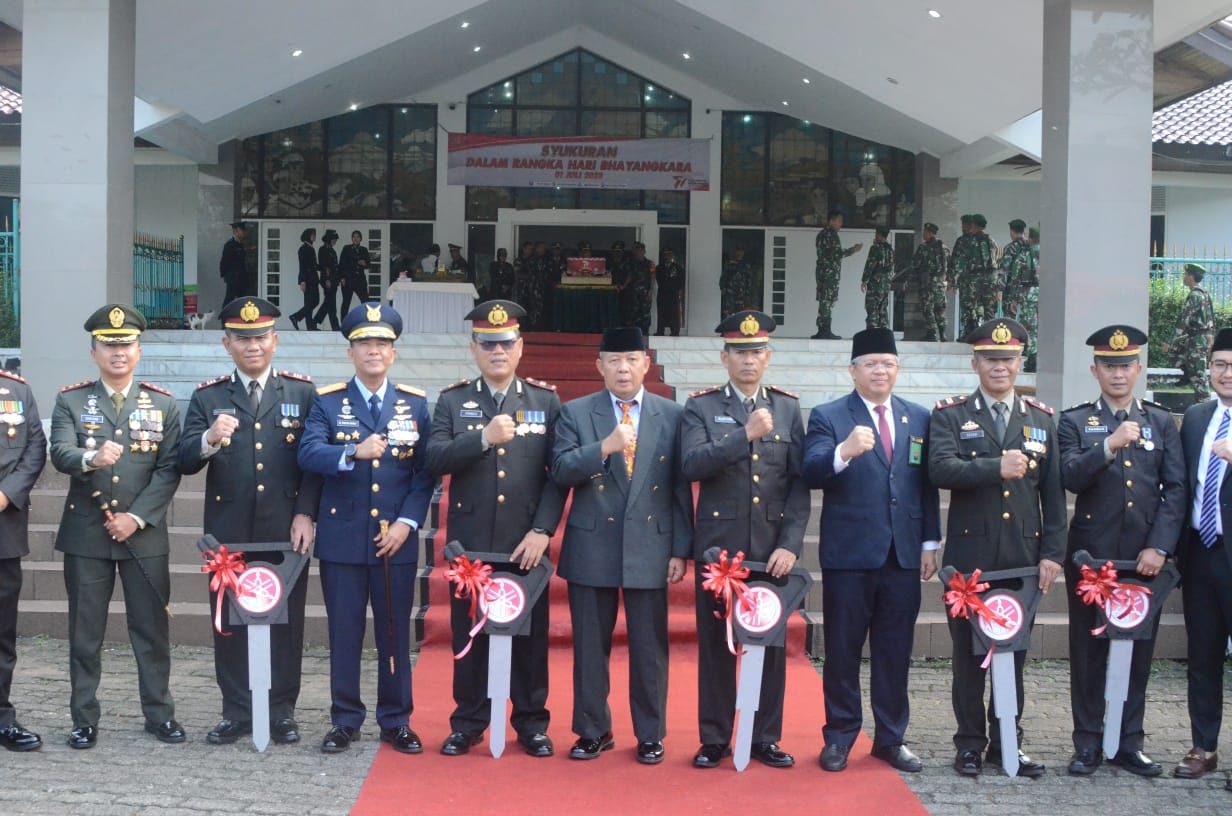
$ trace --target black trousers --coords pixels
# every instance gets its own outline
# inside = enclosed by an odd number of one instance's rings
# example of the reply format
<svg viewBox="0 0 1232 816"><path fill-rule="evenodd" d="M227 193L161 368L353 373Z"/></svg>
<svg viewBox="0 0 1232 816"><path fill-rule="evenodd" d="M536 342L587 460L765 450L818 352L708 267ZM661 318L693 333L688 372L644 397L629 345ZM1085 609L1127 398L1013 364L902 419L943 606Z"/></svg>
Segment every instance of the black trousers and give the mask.
<svg viewBox="0 0 1232 816"><path fill-rule="evenodd" d="M224 297L222 305L226 305L236 298L242 297L245 293L244 288L246 283L241 279L225 279L226 284Z"/></svg>
<svg viewBox="0 0 1232 816"><path fill-rule="evenodd" d="M1070 691L1073 720L1073 743L1076 750L1097 750L1101 749L1106 704L1104 697L1110 639L1092 636L1090 631L1098 626L1096 608L1087 604L1071 589L1067 594L1069 625L1068 629L1071 685ZM1158 616L1150 639L1134 641L1130 667L1128 695L1123 707L1119 750L1127 752L1141 751L1144 745L1144 718L1146 694L1158 625ZM1068 558L1065 564L1066 588L1076 587L1082 575Z"/></svg>
<svg viewBox="0 0 1232 816"><path fill-rule="evenodd" d="M529 736L547 731L550 718L546 705L548 693L548 658L549 592L545 589L532 610L531 629L529 635L514 637L512 643L510 693L513 709L511 721L519 736ZM450 718L451 730L480 735L488 726L491 712L487 688L489 637L481 632L477 634L467 655L453 662L453 693L455 708ZM466 646L473 623L470 616L470 601L451 596L451 636L453 653L457 654Z"/></svg>
<svg viewBox="0 0 1232 816"><path fill-rule="evenodd" d="M587 586L569 582L568 591L573 637L574 668L573 673L574 699L572 730L582 738L597 739L611 730L611 712L607 701L610 690L610 659L613 633L622 592L628 636L629 662L629 696L634 732L639 742L659 741L665 736L665 714L668 676L667 589L625 589Z"/></svg>
<svg viewBox="0 0 1232 816"><path fill-rule="evenodd" d="M318 324L323 323L323 317L328 316L331 330L337 331L339 326L337 303L338 289L336 285L322 285L323 297L320 307L313 317L313 321Z"/></svg>
<svg viewBox="0 0 1232 816"><path fill-rule="evenodd" d="M1232 571L1223 537L1213 550L1206 548L1199 539L1196 531L1190 529L1183 578L1183 610L1187 633L1188 659L1188 706L1191 723L1193 745L1205 751L1217 750L1223 707L1223 675L1228 638L1232 631Z"/></svg>
<svg viewBox="0 0 1232 816"><path fill-rule="evenodd" d="M992 701L985 707L985 690L986 670L980 667L986 656L973 654L971 623L965 618L947 618L953 646L952 671L952 704L958 726L953 741L959 751L982 751L986 745L992 750L1000 750L999 722ZM1023 734L1020 723L1024 700L1022 676L1026 650L1014 653L1016 693L1018 714L1015 719L1019 746L1022 745Z"/></svg>
<svg viewBox="0 0 1232 816"><path fill-rule="evenodd" d="M825 743L852 746L862 727L862 713L860 679L861 654L866 637L870 645L871 669L870 696L875 725L873 742L876 747L902 745L910 713L907 686L915 623L921 602L919 569L905 569L899 566L893 545L885 563L876 570L823 570L823 598L825 662L823 680L826 720L823 730Z"/></svg>
<svg viewBox="0 0 1232 816"><path fill-rule="evenodd" d="M341 289L342 296L339 314L340 318L344 318L350 309L350 303L353 296L357 299L359 305L369 301L366 278L361 275L353 278L344 279Z"/></svg>
<svg viewBox="0 0 1232 816"><path fill-rule="evenodd" d="M16 629L19 597L22 584L21 557L0 559L0 729L12 726L16 721L16 712L10 700L10 692L16 661Z"/></svg>
<svg viewBox="0 0 1232 816"><path fill-rule="evenodd" d="M315 322L313 318L313 311L317 306L320 301L320 294L317 284L307 284L303 293L304 299L304 306L299 310L289 316L292 321L296 321L302 319L306 321L309 329L314 328Z"/></svg>
<svg viewBox="0 0 1232 816"><path fill-rule="evenodd" d="M670 336L679 336L681 327L680 306L680 295L674 292L666 294L660 291L657 297L657 323L658 329L657 334L662 335L670 333Z"/></svg>
<svg viewBox="0 0 1232 816"><path fill-rule="evenodd" d="M306 567L288 595L288 623L270 626L271 688L269 694L269 715L271 722L293 717L301 683L305 609L309 572ZM249 722L252 717L249 678L247 626L228 626L229 614L226 602L223 609L223 631L231 633L225 637L212 627L212 615L215 608L215 592L209 593L216 679L222 696L222 717L239 722ZM275 554L244 551L250 560L270 559Z"/></svg>
<svg viewBox="0 0 1232 816"><path fill-rule="evenodd" d="M698 713L699 735L701 744L725 745L730 742L733 730L737 692L737 659L728 649L726 637L726 620L714 616L719 607L713 593L701 588L705 576L699 573L696 577L695 611L698 634ZM752 743L777 742L781 739L786 667L785 647L767 647L765 651L758 710L754 719Z"/></svg>

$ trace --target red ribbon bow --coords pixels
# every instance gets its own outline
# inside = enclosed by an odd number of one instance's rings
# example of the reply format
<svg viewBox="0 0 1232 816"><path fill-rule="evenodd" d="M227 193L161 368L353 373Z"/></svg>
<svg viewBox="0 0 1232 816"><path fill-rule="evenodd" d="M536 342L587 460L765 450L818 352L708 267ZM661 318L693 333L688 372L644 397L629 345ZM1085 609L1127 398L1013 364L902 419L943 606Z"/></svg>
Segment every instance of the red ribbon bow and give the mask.
<svg viewBox="0 0 1232 816"><path fill-rule="evenodd" d="M989 589L989 583L979 581L981 570L977 568L968 579L960 571L955 571L948 584L949 588L944 597L951 618L969 618L972 611L982 620L1001 626L1006 626L1010 623L1005 617L989 608L978 595ZM991 660L995 647L993 643L980 668L987 668Z"/></svg>
<svg viewBox="0 0 1232 816"><path fill-rule="evenodd" d="M470 598L470 615L475 621L479 599L482 595L487 600L487 593L492 582L491 577L493 570L492 566L480 560L472 561L464 555L459 555L452 562L453 566L448 569L446 573L448 579L456 585L453 597L464 600ZM486 622L488 616L486 611L470 630L468 644L455 656L455 660L463 658L470 650L475 636L481 631Z"/></svg>
<svg viewBox="0 0 1232 816"><path fill-rule="evenodd" d="M1132 611L1133 593L1151 594L1151 590L1146 587L1118 582L1118 573L1110 560L1097 571L1088 565L1081 566L1081 578L1074 592L1088 605L1097 605L1105 610L1107 619L1120 618ZM1097 636L1107 628L1108 622L1090 631L1092 635Z"/></svg>
<svg viewBox="0 0 1232 816"><path fill-rule="evenodd" d="M221 545L217 552L207 549L202 555L206 562L201 568L202 573L211 573L210 590L216 593L216 606L214 620L214 629L224 636L230 636L231 632L224 632L222 628L222 609L225 592L228 588L239 597L238 575L246 569L243 552L230 552L225 545Z"/></svg>
<svg viewBox="0 0 1232 816"><path fill-rule="evenodd" d="M750 576L750 570L743 566L744 554L741 550L729 561L727 549L720 551L719 561L708 564L703 572L705 579L702 585L703 589L713 592L716 598L724 607L724 613L714 612L715 617L726 619L727 644L730 652L738 656L744 652L735 649L731 622L735 597L748 603L748 588L744 580Z"/></svg>

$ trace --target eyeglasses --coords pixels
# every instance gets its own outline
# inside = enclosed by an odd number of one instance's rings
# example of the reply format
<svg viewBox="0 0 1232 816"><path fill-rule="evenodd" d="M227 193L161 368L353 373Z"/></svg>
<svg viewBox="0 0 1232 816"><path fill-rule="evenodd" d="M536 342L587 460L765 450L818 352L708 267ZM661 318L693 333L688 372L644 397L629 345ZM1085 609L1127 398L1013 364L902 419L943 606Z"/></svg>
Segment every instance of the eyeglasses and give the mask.
<svg viewBox="0 0 1232 816"><path fill-rule="evenodd" d="M503 350L508 351L512 350L516 344L517 340L512 338L512 340L492 341L481 341L477 344L481 350L486 353L493 353L498 347Z"/></svg>
<svg viewBox="0 0 1232 816"><path fill-rule="evenodd" d="M880 369L891 372L897 370L899 366L899 362L891 360L892 361L863 361L858 365L862 370L869 371L874 371Z"/></svg>
<svg viewBox="0 0 1232 816"><path fill-rule="evenodd" d="M1228 371L1232 366L1232 361L1220 360L1212 360L1209 367L1211 373L1217 375L1221 375Z"/></svg>

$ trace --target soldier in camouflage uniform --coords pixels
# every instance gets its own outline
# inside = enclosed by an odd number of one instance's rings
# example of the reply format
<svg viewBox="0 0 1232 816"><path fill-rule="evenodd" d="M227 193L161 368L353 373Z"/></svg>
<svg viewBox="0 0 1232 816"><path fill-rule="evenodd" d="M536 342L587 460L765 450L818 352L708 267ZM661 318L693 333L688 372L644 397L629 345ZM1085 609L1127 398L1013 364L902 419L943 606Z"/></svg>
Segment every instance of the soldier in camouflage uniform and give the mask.
<svg viewBox="0 0 1232 816"><path fill-rule="evenodd" d="M543 282L545 277L545 268L548 260L546 254L546 242L540 241L534 245L534 252L525 262L525 280L522 289L523 300L519 303L526 309L527 315L525 322L534 330L541 331L551 327L545 325L545 311Z"/></svg>
<svg viewBox="0 0 1232 816"><path fill-rule="evenodd" d="M724 266L720 278L721 300L721 319L725 319L729 316L744 309L748 302L752 279L752 271L749 265L744 259L744 247L737 246L732 249L732 257Z"/></svg>
<svg viewBox="0 0 1232 816"><path fill-rule="evenodd" d="M998 254L998 248L993 240L984 231L988 220L981 214L972 214L972 235L967 258L967 272L973 292L972 302L973 310L971 314L973 327L981 323L995 318L1001 297L1001 288L996 261Z"/></svg>
<svg viewBox="0 0 1232 816"><path fill-rule="evenodd" d="M645 336L649 335L651 316L651 286L655 272L655 266L645 255L645 245L639 241L633 243L631 257L624 263L625 281L619 293L619 297L622 325L639 327Z"/></svg>
<svg viewBox="0 0 1232 816"><path fill-rule="evenodd" d="M894 254L892 245L888 241L889 231L887 227L878 226L875 231L875 240L868 254L862 277L861 289L865 294L866 328L889 328L888 304L890 281L894 271Z"/></svg>
<svg viewBox="0 0 1232 816"><path fill-rule="evenodd" d="M863 245L858 243L845 250L841 247L841 241L838 234L843 222L843 213L838 210L831 210L828 215L827 226L818 232L815 240L816 252L816 261L815 274L818 305L817 332L811 339L841 339L831 331L832 310L839 293L842 260L861 250Z"/></svg>
<svg viewBox="0 0 1232 816"><path fill-rule="evenodd" d="M1034 373L1037 365L1038 329L1039 274L1038 276L1040 231L1038 227L1031 227L1028 233L1028 248L1031 266L1031 283L1026 289L1019 307L1018 319L1030 332L1026 358L1023 368L1025 372Z"/></svg>
<svg viewBox="0 0 1232 816"><path fill-rule="evenodd" d="M948 263L948 280L950 288L957 291L960 320L960 336L969 332L979 322L969 323L968 316L975 314L972 305L974 296L970 277L967 273L973 228L972 215L964 214L961 218L961 234L955 241L950 253Z"/></svg>
<svg viewBox="0 0 1232 816"><path fill-rule="evenodd" d="M998 266L1000 281L1002 288L1002 306L1004 315L1018 319L1018 312L1029 288L1033 285L1034 269L1030 248L1024 236L1026 225L1022 219L1016 219L1008 223L1012 241L1004 248ZM1034 330L1027 328L1034 336Z"/></svg>
<svg viewBox="0 0 1232 816"><path fill-rule="evenodd" d="M1198 401L1206 401L1210 396L1206 377L1207 359L1215 331L1215 324L1212 300L1201 284L1207 270L1202 265L1190 263L1185 265L1184 283L1190 290L1171 340L1164 348L1165 353L1170 353L1174 365L1182 370L1184 381L1193 388Z"/></svg>
<svg viewBox="0 0 1232 816"><path fill-rule="evenodd" d="M937 236L939 229L935 223L925 223L922 229L923 241L913 254L912 267L921 295L921 310L926 329L925 340L945 342L945 331L947 252L942 241Z"/></svg>

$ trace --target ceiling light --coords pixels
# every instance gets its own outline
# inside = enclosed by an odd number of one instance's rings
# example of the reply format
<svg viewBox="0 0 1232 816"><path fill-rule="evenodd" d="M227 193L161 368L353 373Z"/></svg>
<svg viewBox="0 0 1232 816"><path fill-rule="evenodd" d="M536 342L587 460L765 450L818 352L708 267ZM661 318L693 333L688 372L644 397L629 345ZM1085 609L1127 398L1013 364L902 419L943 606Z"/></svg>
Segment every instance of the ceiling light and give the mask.
<svg viewBox="0 0 1232 816"><path fill-rule="evenodd" d="M352 103L349 107L350 112L351 111L355 111L358 109L358 105L356 103Z"/></svg>
<svg viewBox="0 0 1232 816"><path fill-rule="evenodd" d="M292 52L291 56L293 57L297 57L301 56L303 52L302 49L297 49Z"/></svg>
<svg viewBox="0 0 1232 816"><path fill-rule="evenodd" d="M682 52L682 58L686 60L690 60L691 56L688 52L684 52L683 54Z"/></svg>
<svg viewBox="0 0 1232 816"><path fill-rule="evenodd" d="M783 100L782 103L783 106L789 106L789 104L788 100Z"/></svg>
<svg viewBox="0 0 1232 816"><path fill-rule="evenodd" d="M811 84L811 80L806 77L802 79L802 80L804 84Z"/></svg>
<svg viewBox="0 0 1232 816"><path fill-rule="evenodd" d="M467 21L462 21L460 25L460 29L465 29L469 27L470 23Z"/></svg>
<svg viewBox="0 0 1232 816"><path fill-rule="evenodd" d="M752 121L752 117L753 116L745 114L743 118L743 122L747 124L751 122Z"/></svg>
<svg viewBox="0 0 1232 816"><path fill-rule="evenodd" d="M941 12L935 9L929 9L927 12L930 17L934 19L940 19L942 16Z"/></svg>
<svg viewBox="0 0 1232 816"><path fill-rule="evenodd" d="M403 114L407 114L409 110L405 107L404 107L400 109L400 113Z"/></svg>
<svg viewBox="0 0 1232 816"><path fill-rule="evenodd" d="M473 47L473 52L478 53L481 49L481 45L477 45Z"/></svg>

